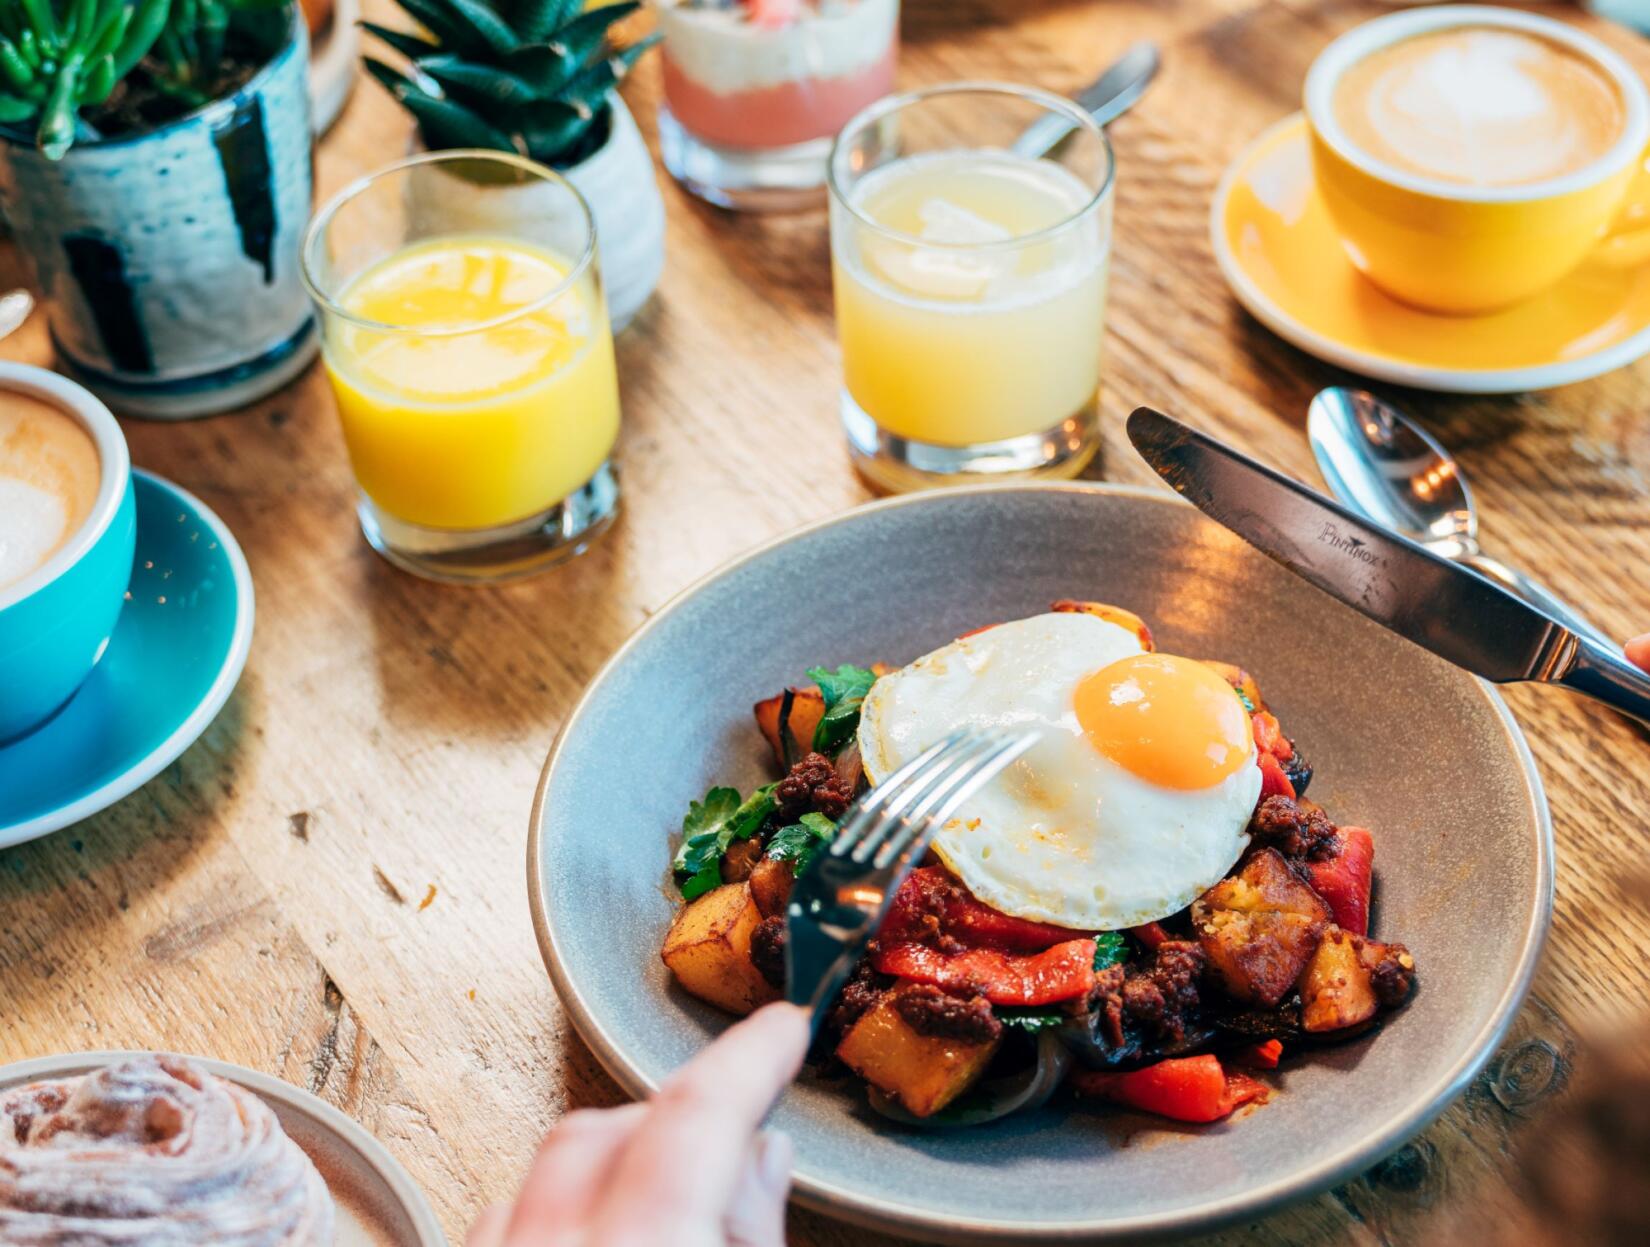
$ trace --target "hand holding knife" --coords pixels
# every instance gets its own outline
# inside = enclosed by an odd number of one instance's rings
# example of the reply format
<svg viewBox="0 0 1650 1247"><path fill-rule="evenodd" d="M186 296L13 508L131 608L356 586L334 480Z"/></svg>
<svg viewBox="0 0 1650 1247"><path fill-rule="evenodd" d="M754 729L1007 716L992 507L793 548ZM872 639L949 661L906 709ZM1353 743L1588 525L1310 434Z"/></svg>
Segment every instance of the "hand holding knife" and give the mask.
<svg viewBox="0 0 1650 1247"><path fill-rule="evenodd" d="M1128 434L1136 449L1169 485L1210 517L1292 572L1386 628L1495 684L1525 681L1560 684L1594 698L1650 726L1650 675L1593 639L1573 633L1555 619L1490 580L1362 517L1216 440L1150 408L1138 408L1128 419Z"/></svg>

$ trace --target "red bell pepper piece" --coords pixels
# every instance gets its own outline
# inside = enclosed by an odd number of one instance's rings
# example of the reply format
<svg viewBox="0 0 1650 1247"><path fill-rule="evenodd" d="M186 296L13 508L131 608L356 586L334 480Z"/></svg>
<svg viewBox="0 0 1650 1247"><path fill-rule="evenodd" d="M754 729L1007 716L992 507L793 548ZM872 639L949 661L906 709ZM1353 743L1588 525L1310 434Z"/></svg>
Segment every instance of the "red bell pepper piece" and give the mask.
<svg viewBox="0 0 1650 1247"><path fill-rule="evenodd" d="M1275 716L1266 711L1257 711L1251 716L1253 734L1259 752L1271 754L1281 762L1291 760L1294 755L1293 747L1282 731L1279 722Z"/></svg>
<svg viewBox="0 0 1650 1247"><path fill-rule="evenodd" d="M1331 858L1307 863L1308 882L1330 908L1334 922L1343 929L1357 935L1367 935L1372 885L1373 841L1370 831L1362 827L1347 826L1338 828L1339 852Z"/></svg>
<svg viewBox="0 0 1650 1247"><path fill-rule="evenodd" d="M1172 938L1159 922L1154 921L1127 929L1128 933L1149 951L1153 951Z"/></svg>
<svg viewBox="0 0 1650 1247"><path fill-rule="evenodd" d="M1263 781L1261 795L1262 800L1269 796L1280 795L1293 799L1296 795L1292 783L1284 772L1278 759L1273 754L1263 751L1258 754L1258 761Z"/></svg>
<svg viewBox="0 0 1650 1247"><path fill-rule="evenodd" d="M1207 1054L1192 1057L1168 1059L1129 1073L1082 1072L1072 1076L1078 1091L1175 1120L1190 1122L1210 1122L1222 1119L1240 1105L1263 1097L1268 1093L1262 1084L1241 1074L1227 1075L1216 1056Z"/></svg>
<svg viewBox="0 0 1650 1247"><path fill-rule="evenodd" d="M1072 940L1035 954L1014 954L981 947L948 954L917 942L880 940L871 959L878 972L956 990L979 991L993 1004L1019 1006L1052 1004L1085 996L1094 986L1095 941L1091 938Z"/></svg>
<svg viewBox="0 0 1650 1247"><path fill-rule="evenodd" d="M1251 1045L1234 1053L1232 1059L1237 1063L1251 1068L1274 1069L1279 1065L1283 1049L1281 1041L1274 1038Z"/></svg>
<svg viewBox="0 0 1650 1247"><path fill-rule="evenodd" d="M884 940L919 940L941 933L971 947L995 948L1012 952L1038 952L1085 936L1083 932L1008 916L977 900L944 868L932 866L913 870L901 886L879 933Z"/></svg>

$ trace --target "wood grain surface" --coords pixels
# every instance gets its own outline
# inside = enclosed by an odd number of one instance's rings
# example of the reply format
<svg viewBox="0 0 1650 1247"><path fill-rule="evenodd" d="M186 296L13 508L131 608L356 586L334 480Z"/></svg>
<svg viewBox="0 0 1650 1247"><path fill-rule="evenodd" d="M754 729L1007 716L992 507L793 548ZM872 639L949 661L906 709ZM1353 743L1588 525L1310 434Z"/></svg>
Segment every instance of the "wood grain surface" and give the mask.
<svg viewBox="0 0 1650 1247"><path fill-rule="evenodd" d="M523 849L533 789L550 740L583 684L629 633L677 590L758 540L865 500L835 423L838 376L823 212L768 218L732 216L688 199L663 176L669 224L667 268L659 294L621 339L623 519L586 558L528 583L486 591L436 586L393 571L363 545L331 396L318 369L256 408L182 426L124 421L136 463L193 489L223 516L247 550L259 612L250 661L235 697L201 741L145 788L81 826L0 854L0 1061L85 1048L163 1047L243 1062L311 1089L365 1123L421 1182L456 1242L483 1203L509 1196L539 1138L566 1110L621 1098L566 1022L541 963L526 905ZM1220 279L1206 238L1210 197L1220 170L1250 136L1294 107L1307 63L1329 38L1384 6L1309 0L905 0L903 84L988 76L1074 90L1133 39L1162 43L1166 70L1143 102L1112 130L1121 165L1104 410L1106 453L1091 474L1134 483L1152 479L1122 438L1122 415L1145 402L1216 429L1298 476L1314 476L1302 426L1310 394L1347 376L1284 345L1239 310ZM1508 1044L1440 1123L1368 1174L1328 1194L1209 1241L1234 1244L1434 1242L1443 1224L1508 1197L1513 1149L1571 1079L1586 1033L1650 999L1646 916L1617 890L1640 869L1650 797L1650 736L1560 691L1514 689L1509 695L1549 787L1559 848L1556 922L1534 993ZM1489 400L1398 393L1459 454L1483 508L1485 545L1534 571L1618 636L1650 626L1650 364L1553 392ZM317 154L321 195L403 150L408 125L376 87L365 83ZM866 1243L871 1236L799 1211L791 1224L795 1244ZM659 88L658 65L647 60L625 91L651 141ZM38 314L0 355L45 364L50 344ZM1650 47L1624 30L1577 16L1647 71ZM16 256L0 249L0 288L23 280ZM368 17L387 19L389 0L367 0Z"/></svg>

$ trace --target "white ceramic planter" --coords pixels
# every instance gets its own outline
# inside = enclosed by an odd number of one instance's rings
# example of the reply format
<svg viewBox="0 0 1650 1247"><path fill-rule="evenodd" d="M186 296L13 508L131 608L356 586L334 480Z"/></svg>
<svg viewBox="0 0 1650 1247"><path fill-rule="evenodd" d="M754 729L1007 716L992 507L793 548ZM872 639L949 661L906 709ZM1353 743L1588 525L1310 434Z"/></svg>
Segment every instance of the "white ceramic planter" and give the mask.
<svg viewBox="0 0 1650 1247"><path fill-rule="evenodd" d="M610 138L598 152L564 173L589 203L596 225L599 255L614 330L625 328L657 287L664 263L664 209L651 158L636 122L620 96L609 93L613 116Z"/></svg>
<svg viewBox="0 0 1650 1247"><path fill-rule="evenodd" d="M609 138L600 150L576 166L560 171L588 203L595 224L601 273L612 326L617 331L627 326L657 286L664 262L664 209L649 152L631 113L617 93L610 93L612 124ZM445 187L435 178L419 183L419 195L430 197L428 207L449 231L460 227L478 233L509 227L510 222L531 218L551 221L563 213L552 203L558 188L542 184L526 186L508 195L471 196L461 182ZM583 241L571 239L563 249L575 254ZM415 135L414 150L424 150Z"/></svg>

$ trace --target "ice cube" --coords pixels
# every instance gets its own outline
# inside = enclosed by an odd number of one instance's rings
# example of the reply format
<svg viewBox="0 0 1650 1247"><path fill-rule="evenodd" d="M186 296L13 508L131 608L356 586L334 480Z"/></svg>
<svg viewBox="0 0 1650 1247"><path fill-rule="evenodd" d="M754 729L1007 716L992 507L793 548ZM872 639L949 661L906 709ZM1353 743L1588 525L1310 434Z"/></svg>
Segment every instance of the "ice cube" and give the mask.
<svg viewBox="0 0 1650 1247"><path fill-rule="evenodd" d="M1010 240L1014 235L1007 229L949 200L937 197L926 200L921 206L918 213L921 224L920 237L929 241L948 244L984 244Z"/></svg>

